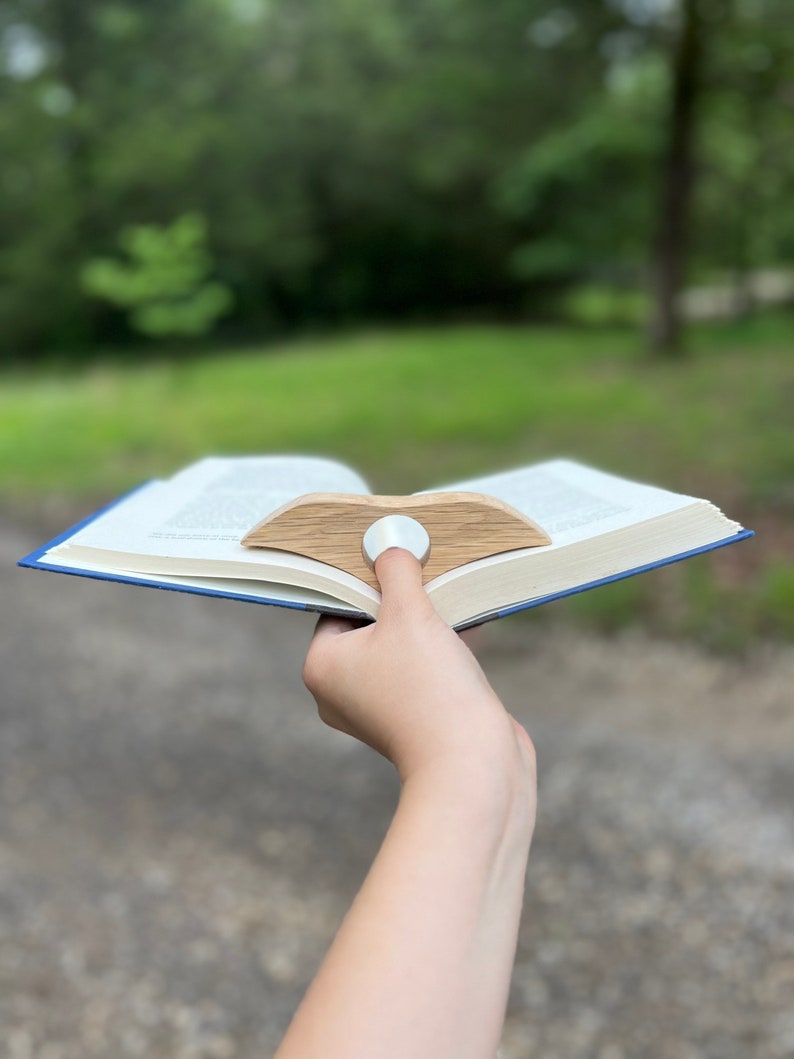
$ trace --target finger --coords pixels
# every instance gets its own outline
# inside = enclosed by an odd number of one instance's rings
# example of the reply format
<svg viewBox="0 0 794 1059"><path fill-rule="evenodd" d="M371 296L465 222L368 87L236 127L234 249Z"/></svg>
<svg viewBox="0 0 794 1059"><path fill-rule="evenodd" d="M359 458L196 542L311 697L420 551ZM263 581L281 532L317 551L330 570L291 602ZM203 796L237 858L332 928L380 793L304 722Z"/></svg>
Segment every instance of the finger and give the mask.
<svg viewBox="0 0 794 1059"><path fill-rule="evenodd" d="M414 610L423 611L431 605L422 583L422 567L416 558L406 550L392 547L383 552L375 562L375 572L381 587L382 597L380 612L380 621L391 614Z"/></svg>
<svg viewBox="0 0 794 1059"><path fill-rule="evenodd" d="M459 637L472 653L476 656L483 644L483 633L481 627L477 626L468 628L459 632Z"/></svg>
<svg viewBox="0 0 794 1059"><path fill-rule="evenodd" d="M334 637L361 627L361 622L355 619L351 619L336 615L322 615L318 621L314 633L314 640Z"/></svg>
<svg viewBox="0 0 794 1059"><path fill-rule="evenodd" d="M333 615L323 615L317 623L314 634L309 646L303 669L303 677L304 683L318 702L322 697L327 684L329 665L338 654L338 637L357 628L357 623L350 619Z"/></svg>

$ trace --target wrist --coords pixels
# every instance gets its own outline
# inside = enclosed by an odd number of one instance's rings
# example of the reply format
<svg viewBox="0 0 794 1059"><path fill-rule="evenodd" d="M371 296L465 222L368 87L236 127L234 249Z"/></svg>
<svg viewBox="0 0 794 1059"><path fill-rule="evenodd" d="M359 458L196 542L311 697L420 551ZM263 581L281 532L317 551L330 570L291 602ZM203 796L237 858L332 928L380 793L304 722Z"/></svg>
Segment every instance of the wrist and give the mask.
<svg viewBox="0 0 794 1059"><path fill-rule="evenodd" d="M522 740L511 734L511 738L500 743L480 744L469 750L457 749L431 758L402 777L402 800L436 806L450 822L457 822L501 843L506 839L516 839L519 845L529 844L534 826L536 805L536 781L534 751L527 737Z"/></svg>

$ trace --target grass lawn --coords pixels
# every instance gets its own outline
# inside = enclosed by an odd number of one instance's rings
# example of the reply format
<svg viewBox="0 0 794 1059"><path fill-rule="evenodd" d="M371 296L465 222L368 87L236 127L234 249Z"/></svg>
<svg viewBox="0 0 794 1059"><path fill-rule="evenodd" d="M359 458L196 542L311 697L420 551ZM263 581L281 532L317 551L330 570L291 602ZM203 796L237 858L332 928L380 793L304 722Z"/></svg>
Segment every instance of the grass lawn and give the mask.
<svg viewBox="0 0 794 1059"><path fill-rule="evenodd" d="M473 473L561 454L712 499L760 533L756 541L706 559L588 594L561 607L599 623L619 625L641 614L656 625L731 640L724 630L794 632L794 568L789 515L794 504L794 319L779 315L696 329L692 336L693 357L685 363L651 363L641 355L636 334L629 330L482 326L364 332L279 346L222 351L210 356L122 363L109 360L81 370L0 374L0 501L8 508L32 505L46 494L67 495L88 506L146 479L167 474L206 453L314 452L339 457L365 472L376 492L411 491Z"/></svg>

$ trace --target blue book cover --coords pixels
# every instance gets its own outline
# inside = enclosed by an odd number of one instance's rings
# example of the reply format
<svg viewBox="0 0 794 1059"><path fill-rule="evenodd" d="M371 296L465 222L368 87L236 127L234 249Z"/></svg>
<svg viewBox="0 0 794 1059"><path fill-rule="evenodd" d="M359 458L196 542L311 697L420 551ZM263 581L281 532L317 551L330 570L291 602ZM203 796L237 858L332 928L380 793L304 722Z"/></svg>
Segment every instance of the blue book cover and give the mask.
<svg viewBox="0 0 794 1059"><path fill-rule="evenodd" d="M27 568L84 577L98 580L220 598L314 612L365 618L370 616L360 612L353 612L346 605L334 606L333 602L306 602L289 598L289 587L271 586L272 594L254 594L227 588L229 582L213 586L211 577L180 580L167 580L153 576L142 576L121 571L90 569L44 561L44 556L54 547L66 541L107 511L137 493L136 489L100 509L19 560L17 565ZM459 623L456 627L461 629L506 616L658 568L753 537L753 530L741 529L740 531L717 541L677 553L653 562L633 567L608 576L584 582L562 590L523 601Z"/></svg>

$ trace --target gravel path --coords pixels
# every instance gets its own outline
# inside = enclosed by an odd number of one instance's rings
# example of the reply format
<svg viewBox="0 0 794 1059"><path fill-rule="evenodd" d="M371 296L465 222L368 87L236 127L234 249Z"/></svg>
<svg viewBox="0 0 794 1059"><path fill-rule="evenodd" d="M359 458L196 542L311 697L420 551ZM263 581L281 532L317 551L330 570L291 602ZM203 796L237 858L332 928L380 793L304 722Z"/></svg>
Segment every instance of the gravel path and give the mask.
<svg viewBox="0 0 794 1059"><path fill-rule="evenodd" d="M9 1059L261 1059L271 1054L374 853L394 807L396 787L389 765L320 723L298 677L313 620L304 615L21 571L12 566L38 539L6 524L0 531L0 1054ZM482 660L493 682L536 739L540 765L540 810L503 1051L506 1059L783 1059L794 1055L794 648L766 647L738 662L634 635L599 640L546 627L537 619L500 622L484 631Z"/></svg>

